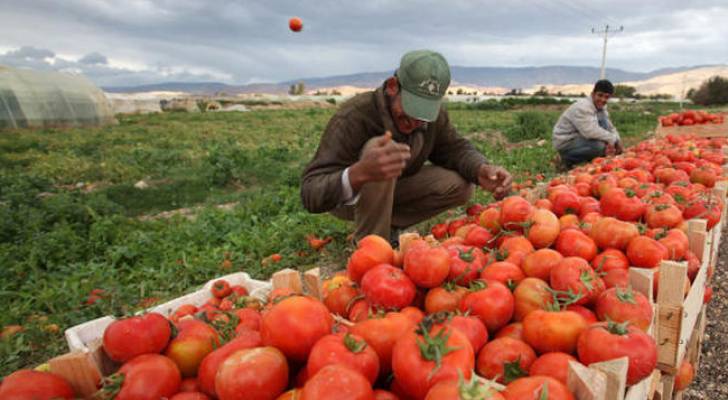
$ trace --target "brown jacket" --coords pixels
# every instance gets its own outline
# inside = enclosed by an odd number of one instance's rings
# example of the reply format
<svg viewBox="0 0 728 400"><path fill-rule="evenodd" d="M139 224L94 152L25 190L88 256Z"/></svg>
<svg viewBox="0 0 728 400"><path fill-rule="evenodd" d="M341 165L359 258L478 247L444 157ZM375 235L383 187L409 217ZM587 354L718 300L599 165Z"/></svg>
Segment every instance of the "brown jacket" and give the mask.
<svg viewBox="0 0 728 400"><path fill-rule="evenodd" d="M488 160L466 139L458 135L451 123L447 111L442 107L437 120L406 135L399 133L389 111L388 100L384 93L384 89L381 87L374 91L362 93L345 102L330 120L322 137L317 151L313 159L304 170L301 185L301 195L304 208L313 213L327 212L341 205L344 201L341 177L344 170L359 160L361 149L370 138L384 134L387 130L391 131L395 141L409 145L411 154L402 175L409 176L417 173L427 160L436 165L456 171L468 181L477 183L478 167Z"/></svg>

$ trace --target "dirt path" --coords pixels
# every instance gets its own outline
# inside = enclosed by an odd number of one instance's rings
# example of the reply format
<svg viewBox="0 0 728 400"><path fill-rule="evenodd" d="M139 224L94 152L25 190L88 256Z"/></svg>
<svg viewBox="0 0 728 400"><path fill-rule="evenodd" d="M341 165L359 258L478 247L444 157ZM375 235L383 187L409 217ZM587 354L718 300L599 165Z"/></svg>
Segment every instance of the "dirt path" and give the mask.
<svg viewBox="0 0 728 400"><path fill-rule="evenodd" d="M691 386L686 390L684 399L688 400L709 399L715 400L728 399L728 355L728 235L728 231L724 229L719 254L719 258L712 284L714 291L713 297L707 309L708 318L699 369Z"/></svg>

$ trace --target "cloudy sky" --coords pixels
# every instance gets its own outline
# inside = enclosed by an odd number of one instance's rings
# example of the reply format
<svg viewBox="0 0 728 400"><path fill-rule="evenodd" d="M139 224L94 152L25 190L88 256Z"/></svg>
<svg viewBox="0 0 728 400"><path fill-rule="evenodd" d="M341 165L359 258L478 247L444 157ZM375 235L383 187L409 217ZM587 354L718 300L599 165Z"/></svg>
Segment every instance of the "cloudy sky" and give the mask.
<svg viewBox="0 0 728 400"><path fill-rule="evenodd" d="M176 81L218 81L233 84L283 81L306 77L393 70L405 50L430 47L443 53L452 65L485 66L600 65L602 42L590 29L624 25L624 31L609 40L608 67L645 72L662 67L728 63L728 0L642 0L365 0L62 0L0 0L0 65L83 72L99 85L116 86ZM287 25L290 16L300 16L305 24L302 33L289 32Z"/></svg>

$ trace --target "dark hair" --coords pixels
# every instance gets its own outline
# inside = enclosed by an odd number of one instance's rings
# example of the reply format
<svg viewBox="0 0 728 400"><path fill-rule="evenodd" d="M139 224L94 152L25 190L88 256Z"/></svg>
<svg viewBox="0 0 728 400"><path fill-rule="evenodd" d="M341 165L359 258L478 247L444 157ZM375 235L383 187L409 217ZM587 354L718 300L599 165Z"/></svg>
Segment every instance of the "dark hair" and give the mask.
<svg viewBox="0 0 728 400"><path fill-rule="evenodd" d="M609 80L603 79L596 82L594 87L593 92L600 92L612 94L614 93L614 86Z"/></svg>

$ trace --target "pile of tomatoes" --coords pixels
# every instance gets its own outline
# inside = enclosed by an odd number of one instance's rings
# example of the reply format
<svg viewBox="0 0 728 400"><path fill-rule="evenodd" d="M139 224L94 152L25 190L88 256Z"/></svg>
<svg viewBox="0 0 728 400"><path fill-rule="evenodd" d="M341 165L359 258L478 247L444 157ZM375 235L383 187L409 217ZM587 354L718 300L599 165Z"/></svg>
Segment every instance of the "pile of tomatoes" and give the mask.
<svg viewBox="0 0 728 400"><path fill-rule="evenodd" d="M723 204L710 190L721 177L725 139L703 139L687 136L669 136L664 139L640 143L618 158L601 158L549 183L546 197L530 203L522 196L513 196L487 206L473 205L463 217L434 227L429 237L410 234L402 237L399 249L393 249L387 240L377 236L363 237L347 262L346 271L323 282L321 300L282 289L272 290L266 303L249 296L245 288L219 280L213 285L210 300L200 307L186 303L167 317L153 313L116 320L104 332L103 343L106 354L121 365L117 373L105 379L100 390L107 399L254 399L353 400L574 399L566 384L569 361L586 364L628 356L627 384L632 385L651 375L658 361L655 340L647 333L654 315L650 299L629 286L629 266L658 270L662 260L685 261L692 281L701 265L687 244L686 221L692 218L707 218L709 230L720 220ZM66 381L50 373L23 370L8 376L0 387L0 398L10 393L40 398L72 398L73 392ZM677 391L689 385L695 371L684 362L677 377Z"/></svg>
<svg viewBox="0 0 728 400"><path fill-rule="evenodd" d="M689 110L678 113L674 113L660 117L660 122L663 127L680 126L688 126L713 123L714 124L723 124L725 116L724 114L713 114L700 110Z"/></svg>

